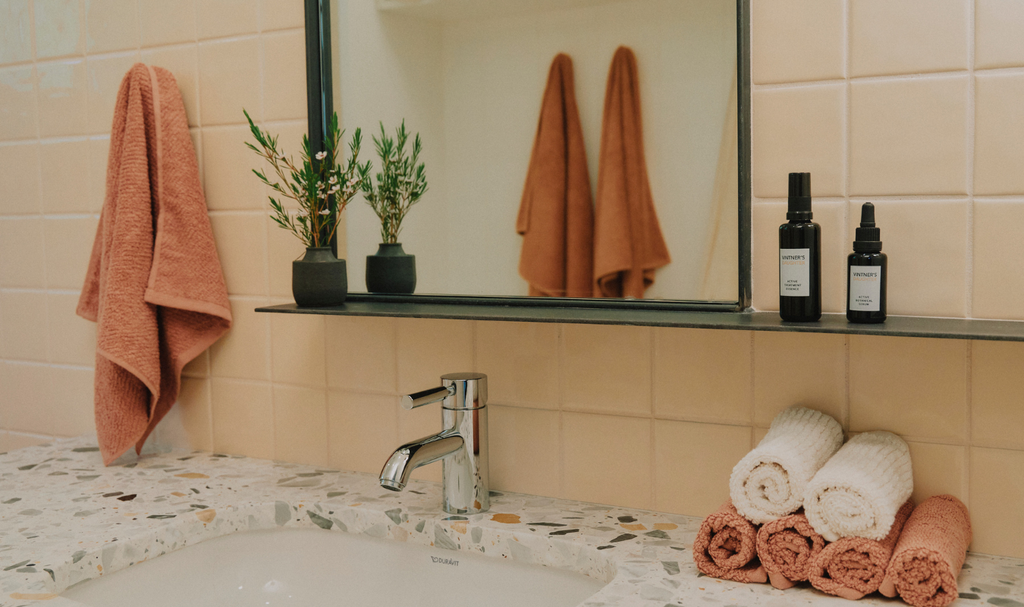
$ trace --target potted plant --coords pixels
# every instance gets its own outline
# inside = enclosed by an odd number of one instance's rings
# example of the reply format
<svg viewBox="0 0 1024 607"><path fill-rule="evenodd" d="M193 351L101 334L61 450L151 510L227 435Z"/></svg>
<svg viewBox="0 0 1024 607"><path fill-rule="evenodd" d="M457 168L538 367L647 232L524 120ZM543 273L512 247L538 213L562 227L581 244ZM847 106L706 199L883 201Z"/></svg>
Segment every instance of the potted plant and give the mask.
<svg viewBox="0 0 1024 607"><path fill-rule="evenodd" d="M320 152L312 155L308 136L303 136L301 165L297 166L278 147L278 138L256 126L243 109L256 144L244 143L272 166L277 179L273 180L260 170L252 169L257 177L280 197L269 196L273 220L281 227L295 234L307 248L303 258L293 261L292 290L297 305L305 307L339 305L345 301L348 289L345 259L338 259L332 251L330 243L337 229L341 213L368 178L371 163L359 164L358 159L361 142L361 130L356 129L348 146L350 152L347 164L342 167L339 151L343 132L339 131L337 113L333 115ZM295 202L297 206L287 210L282 202L287 198Z"/></svg>
<svg viewBox="0 0 1024 607"><path fill-rule="evenodd" d="M360 182L364 197L381 222L381 243L376 254L367 256L366 265L366 284L368 291L378 293L407 294L415 290L416 281L415 256L406 254L398 240L404 218L412 206L418 202L427 189L425 165L418 161L422 146L419 134L415 135L410 156L405 152L409 135L403 123L395 132L395 138L389 137L381 123L379 137L372 137L382 164L374 182L368 178Z"/></svg>

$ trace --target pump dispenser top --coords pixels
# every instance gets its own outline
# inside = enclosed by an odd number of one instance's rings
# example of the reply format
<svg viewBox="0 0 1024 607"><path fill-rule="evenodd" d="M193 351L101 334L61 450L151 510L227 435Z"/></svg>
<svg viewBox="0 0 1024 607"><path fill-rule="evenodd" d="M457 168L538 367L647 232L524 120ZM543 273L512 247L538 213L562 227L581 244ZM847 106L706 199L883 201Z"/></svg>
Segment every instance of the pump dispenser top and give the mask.
<svg viewBox="0 0 1024 607"><path fill-rule="evenodd" d="M875 223L874 205L870 202L865 202L862 207L862 212L860 225L856 230L856 237L853 246L855 252L880 252L882 249L882 243L880 240L880 230Z"/></svg>
<svg viewBox="0 0 1024 607"><path fill-rule="evenodd" d="M813 218L811 207L811 177L810 173L789 173L788 205L787 220L809 220Z"/></svg>

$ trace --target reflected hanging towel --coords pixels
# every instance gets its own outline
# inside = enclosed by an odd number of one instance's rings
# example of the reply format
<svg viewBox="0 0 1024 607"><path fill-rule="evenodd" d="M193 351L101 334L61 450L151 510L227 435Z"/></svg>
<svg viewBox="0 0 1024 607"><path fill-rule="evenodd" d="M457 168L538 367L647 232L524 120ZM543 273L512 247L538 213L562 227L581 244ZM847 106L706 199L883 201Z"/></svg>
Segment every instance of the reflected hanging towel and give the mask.
<svg viewBox="0 0 1024 607"><path fill-rule="evenodd" d="M573 67L570 57L559 53L551 64L516 227L518 233L524 236L518 273L529 283L529 296L547 296L590 297L592 293L593 243L593 206L581 125L575 97Z"/></svg>
<svg viewBox="0 0 1024 607"><path fill-rule="evenodd" d="M138 63L124 76L117 98L110 142L105 199L77 314L98 323L95 380L95 414L99 446L105 464L109 464L134 445L138 453L151 432L178 397L181 369L225 333L232 326L229 301L199 179L198 168L184 107L174 76L166 70Z"/></svg>
<svg viewBox="0 0 1024 607"><path fill-rule="evenodd" d="M637 62L631 48L619 47L614 55L607 83L603 118L596 200L594 246L595 296L643 298L645 289L654 283L654 270L670 263L670 256L661 232L649 185L643 143Z"/></svg>

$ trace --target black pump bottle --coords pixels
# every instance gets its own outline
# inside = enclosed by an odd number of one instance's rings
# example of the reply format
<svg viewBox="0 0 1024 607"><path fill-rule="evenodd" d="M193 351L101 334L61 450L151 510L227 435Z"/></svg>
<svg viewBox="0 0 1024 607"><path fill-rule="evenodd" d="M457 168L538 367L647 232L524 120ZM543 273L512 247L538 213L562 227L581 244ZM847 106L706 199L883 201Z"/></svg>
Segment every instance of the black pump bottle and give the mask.
<svg viewBox="0 0 1024 607"><path fill-rule="evenodd" d="M874 205L868 201L862 207L861 222L856 231L856 238L853 244L854 252L848 256L847 313L847 320L854 323L881 323L886 319L887 273L887 256L881 252L880 229L875 225Z"/></svg>
<svg viewBox="0 0 1024 607"><path fill-rule="evenodd" d="M822 312L821 301L820 226L812 221L810 186L810 173L789 173L788 223L780 226L779 231L780 317L786 321L806 322L819 320Z"/></svg>

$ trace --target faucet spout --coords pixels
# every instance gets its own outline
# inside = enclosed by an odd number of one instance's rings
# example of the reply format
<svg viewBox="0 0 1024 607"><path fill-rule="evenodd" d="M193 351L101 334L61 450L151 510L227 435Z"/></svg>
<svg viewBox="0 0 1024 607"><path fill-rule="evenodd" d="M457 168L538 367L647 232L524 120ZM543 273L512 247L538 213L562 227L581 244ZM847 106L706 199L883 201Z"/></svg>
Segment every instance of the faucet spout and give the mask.
<svg viewBox="0 0 1024 607"><path fill-rule="evenodd" d="M464 447L466 440L455 431L447 430L437 434L422 438L400 446L389 458L383 468L380 475L380 484L383 488L395 491L403 491L414 469L435 462L455 453Z"/></svg>

